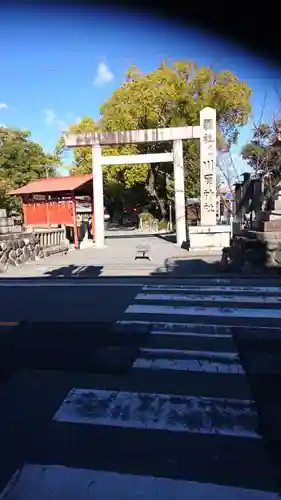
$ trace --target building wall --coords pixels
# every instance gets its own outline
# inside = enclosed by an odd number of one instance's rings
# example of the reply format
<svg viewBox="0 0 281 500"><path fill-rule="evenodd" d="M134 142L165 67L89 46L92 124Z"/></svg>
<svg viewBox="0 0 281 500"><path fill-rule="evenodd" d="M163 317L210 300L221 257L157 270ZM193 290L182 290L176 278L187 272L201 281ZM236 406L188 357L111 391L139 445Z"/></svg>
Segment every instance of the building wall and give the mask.
<svg viewBox="0 0 281 500"><path fill-rule="evenodd" d="M24 222L25 225L38 225L40 224L44 225L63 224L73 224L72 202L67 200L68 201L43 201L35 200L33 201L23 202L23 206Z"/></svg>

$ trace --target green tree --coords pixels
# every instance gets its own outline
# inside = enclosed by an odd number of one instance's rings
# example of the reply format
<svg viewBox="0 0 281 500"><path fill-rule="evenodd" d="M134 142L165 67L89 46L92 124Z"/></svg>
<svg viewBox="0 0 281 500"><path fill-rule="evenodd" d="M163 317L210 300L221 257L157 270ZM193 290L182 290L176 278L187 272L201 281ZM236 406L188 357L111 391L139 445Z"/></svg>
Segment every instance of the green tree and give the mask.
<svg viewBox="0 0 281 500"><path fill-rule="evenodd" d="M253 139L242 148L242 158L247 161L248 165L252 168L255 174L268 172L280 164L281 159L280 148L275 145L278 131L280 130L281 125L281 121L277 120L271 125L263 123L253 129Z"/></svg>
<svg viewBox="0 0 281 500"><path fill-rule="evenodd" d="M246 82L242 82L230 71L214 72L210 67L200 67L192 61L164 61L156 70L143 76L136 66L130 68L123 83L101 107L101 123L103 130L111 131L192 125L198 124L200 110L207 106L214 107L217 112L218 136L218 147L234 144L238 139L239 128L246 123L251 109L250 103L251 91ZM156 200L163 216L163 203L165 199L165 190L161 187L167 185L166 178L172 174L171 164L155 164L141 167L143 177L147 174L147 190ZM186 195L194 196L199 193L199 146L198 141L190 141L184 142L184 161L186 176ZM163 152L171 149L171 145L167 144L137 145L138 152ZM118 170L127 170L126 166L118 166ZM130 166L133 172L136 170Z"/></svg>
<svg viewBox="0 0 281 500"><path fill-rule="evenodd" d="M79 148L75 148L73 152L74 154L74 159L72 168L70 170L70 175L79 175L89 173L92 171L92 153L91 148L87 147L83 147ZM95 132L100 131L99 124L94 121L91 117L86 116L81 119L79 123L76 123L69 126L69 131L74 133L89 132ZM62 155L65 146L63 137L61 136L59 140L58 144L56 148L56 152L59 156Z"/></svg>
<svg viewBox="0 0 281 500"><path fill-rule="evenodd" d="M198 125L200 110L207 106L213 107L217 110L218 140L218 149L226 149L237 141L239 128L246 123L251 109L250 103L251 91L246 82L241 81L230 71L214 71L208 67L201 67L189 60L171 62L168 60L161 63L157 69L145 75L134 65L129 68L123 83L101 107L101 120L97 122L86 116L77 124L69 126L72 132L95 131L115 131L193 125ZM172 165L166 163L147 165L113 165L104 167L105 190L110 196L121 197L129 190L141 193L146 189L148 198L153 199L163 217L165 203L172 195L171 189ZM199 194L200 179L199 172L199 141L184 141L184 162L186 177L186 194L193 197ZM103 147L103 155L111 155L171 151L171 143L149 144ZM90 172L92 167L91 148L75 148L74 153L74 167L70 172L74 174ZM58 151L64 146L61 138Z"/></svg>
<svg viewBox="0 0 281 500"><path fill-rule="evenodd" d="M265 192L272 191L281 179L281 151L280 142L277 141L279 131L281 130L281 121L276 119L272 124L262 123L253 130L253 139L242 148L242 157L252 169L255 175L260 175L264 181Z"/></svg>
<svg viewBox="0 0 281 500"><path fill-rule="evenodd" d="M17 199L8 195L9 191L17 188L33 180L46 177L46 168L49 176L55 175L56 167L59 163L59 158L54 155L46 154L40 145L34 142L29 139L30 135L29 131L12 128L0 127L0 204L1 208L6 208L9 212L13 210L19 210L19 204Z"/></svg>

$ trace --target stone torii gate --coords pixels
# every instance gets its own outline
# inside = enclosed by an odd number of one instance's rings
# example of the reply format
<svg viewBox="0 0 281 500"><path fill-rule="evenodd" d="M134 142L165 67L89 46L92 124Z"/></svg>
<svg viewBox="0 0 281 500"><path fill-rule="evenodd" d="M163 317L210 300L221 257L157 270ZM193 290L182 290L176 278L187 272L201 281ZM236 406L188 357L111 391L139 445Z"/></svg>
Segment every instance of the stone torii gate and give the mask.
<svg viewBox="0 0 281 500"><path fill-rule="evenodd" d="M118 132L82 133L64 132L65 147L71 148L80 147L92 147L93 187L95 231L95 239L96 247L100 248L104 247L104 206L102 165L110 165L173 162L174 170L176 228L177 243L181 245L186 239L185 193L184 184L183 149L182 141L189 139L200 139L201 217L201 225L202 231L198 231L196 226L189 234L191 248L206 246L203 236L218 233L213 229L216 225L216 111L211 108L204 108L200 113L200 125L194 126L127 131ZM158 142L173 142L173 150L169 153L160 153L112 156L102 156L101 147L105 145L114 145L144 143L156 143Z"/></svg>

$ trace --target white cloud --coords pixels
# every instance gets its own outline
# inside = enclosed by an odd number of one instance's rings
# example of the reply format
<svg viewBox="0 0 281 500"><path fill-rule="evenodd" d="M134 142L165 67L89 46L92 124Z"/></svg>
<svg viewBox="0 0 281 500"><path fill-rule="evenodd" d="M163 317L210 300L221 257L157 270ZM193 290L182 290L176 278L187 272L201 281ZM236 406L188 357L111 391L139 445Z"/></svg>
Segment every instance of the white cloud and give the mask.
<svg viewBox="0 0 281 500"><path fill-rule="evenodd" d="M7 109L8 107L9 106L5 103L0 103L0 109Z"/></svg>
<svg viewBox="0 0 281 500"><path fill-rule="evenodd" d="M45 122L48 126L52 126L54 123L55 118L56 116L54 112L50 110L45 110L44 112L45 118Z"/></svg>
<svg viewBox="0 0 281 500"><path fill-rule="evenodd" d="M97 70L97 74L94 80L94 85L96 85L100 86L109 82L113 80L114 79L114 75L110 70L107 65L103 62L101 62L98 66Z"/></svg>
<svg viewBox="0 0 281 500"><path fill-rule="evenodd" d="M67 129L68 127L67 123L63 120L60 119L53 110L45 110L44 112L45 118L45 122L47 126L52 127L58 128L61 131Z"/></svg>

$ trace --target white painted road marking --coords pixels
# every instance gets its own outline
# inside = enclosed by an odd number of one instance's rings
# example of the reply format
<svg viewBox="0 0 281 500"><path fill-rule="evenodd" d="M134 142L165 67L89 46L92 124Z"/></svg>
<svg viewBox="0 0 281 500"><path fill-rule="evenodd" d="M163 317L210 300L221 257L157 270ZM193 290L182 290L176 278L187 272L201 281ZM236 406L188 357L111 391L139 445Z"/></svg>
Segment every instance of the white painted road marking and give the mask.
<svg viewBox="0 0 281 500"><path fill-rule="evenodd" d="M250 296L236 295L220 295L216 294L208 295L202 295L196 294L192 295L170 294L163 294L157 293L153 294L147 293L139 293L135 298L135 300L150 301L159 301L182 302L222 302L260 304L281 304L281 297L271 296L262 296L254 295Z"/></svg>
<svg viewBox="0 0 281 500"><path fill-rule="evenodd" d="M158 370L169 370L190 372L207 373L245 375L245 372L242 366L238 363L234 363L228 364L213 360L195 359L181 359L161 358L149 359L140 357L136 359L133 365L133 369L148 369L157 371Z"/></svg>
<svg viewBox="0 0 281 500"><path fill-rule="evenodd" d="M119 320L115 323L118 325L129 325L133 327L135 325L145 325L150 326L153 328L152 332L156 332L156 329L163 329L162 333L167 330L167 334L180 334L180 332L185 333L191 332L192 335L196 329L199 334L206 329L209 331L214 331L209 335L213 336L218 330L222 330L232 337L231 332L234 329L245 330L246 332L249 328L249 326L241 325L238 326L234 324L216 324L176 322L171 322L143 320ZM257 331L266 332L270 333L268 326L256 326L253 328ZM281 327L270 326L270 331L274 331L276 335L281 334ZM219 333L215 335L221 336Z"/></svg>
<svg viewBox="0 0 281 500"><path fill-rule="evenodd" d="M182 291L203 293L208 292L236 292L240 292L262 294L262 293L266 294L270 293L277 294L281 294L281 287L269 286L259 287L261 286L216 286L218 285L210 286L203 286L175 285L156 285L152 284L150 285L144 285L142 290L147 291Z"/></svg>
<svg viewBox="0 0 281 500"><path fill-rule="evenodd" d="M141 354L146 355L153 357L159 355L170 355L186 357L192 357L192 358L196 357L202 359L206 358L207 359L214 359L223 360L227 362L236 361L239 359L237 352L214 352L210 351L174 349L166 348L152 348L146 347L148 348L141 348L140 351Z"/></svg>
<svg viewBox="0 0 281 500"><path fill-rule="evenodd" d="M25 464L22 469L17 471L1 495L0 500L113 500L204 500L276 500L280 498L278 493L247 489L237 487L218 485L210 483L200 483L192 481L170 479L158 477L123 474L109 472L69 468L59 465L53 465Z"/></svg>
<svg viewBox="0 0 281 500"><path fill-rule="evenodd" d="M218 485L210 483L200 483L193 481L179 480L148 476L133 475L83 469L68 468L60 465L52 465L26 464L16 472L1 495L0 500L113 500L201 500L205 499L212 500L276 500L280 498L278 493L247 489L237 487Z"/></svg>
<svg viewBox="0 0 281 500"><path fill-rule="evenodd" d="M136 304L128 306L124 313L143 315L142 314L176 315L191 316L207 316L240 318L256 318L277 319L281 319L281 309L258 309L254 308L250 309L242 308L229 308L189 306L169 306L155 305Z"/></svg>
<svg viewBox="0 0 281 500"><path fill-rule="evenodd" d="M191 337L212 338L232 338L232 334L219 334L205 333L187 332L183 331L159 330L153 330L149 333L152 335L156 335L183 336Z"/></svg>
<svg viewBox="0 0 281 500"><path fill-rule="evenodd" d="M55 421L79 424L97 425L128 428L162 430L170 431L241 437L259 439L260 437L256 432L258 418L251 401L188 396L165 394L139 393L90 389L72 389L53 418Z"/></svg>
<svg viewBox="0 0 281 500"><path fill-rule="evenodd" d="M246 338L262 338L272 339L281 338L281 327L271 326L259 326L255 325L253 330L249 329L249 325L216 324L206 323L193 323L171 322L166 322L146 320L120 320L115 323L118 325L131 326L133 333L134 329L134 326L142 325L151 328L150 334L155 335L172 335L191 336L201 336L207 338L211 337L218 338L232 338L233 336L232 332L239 331Z"/></svg>

